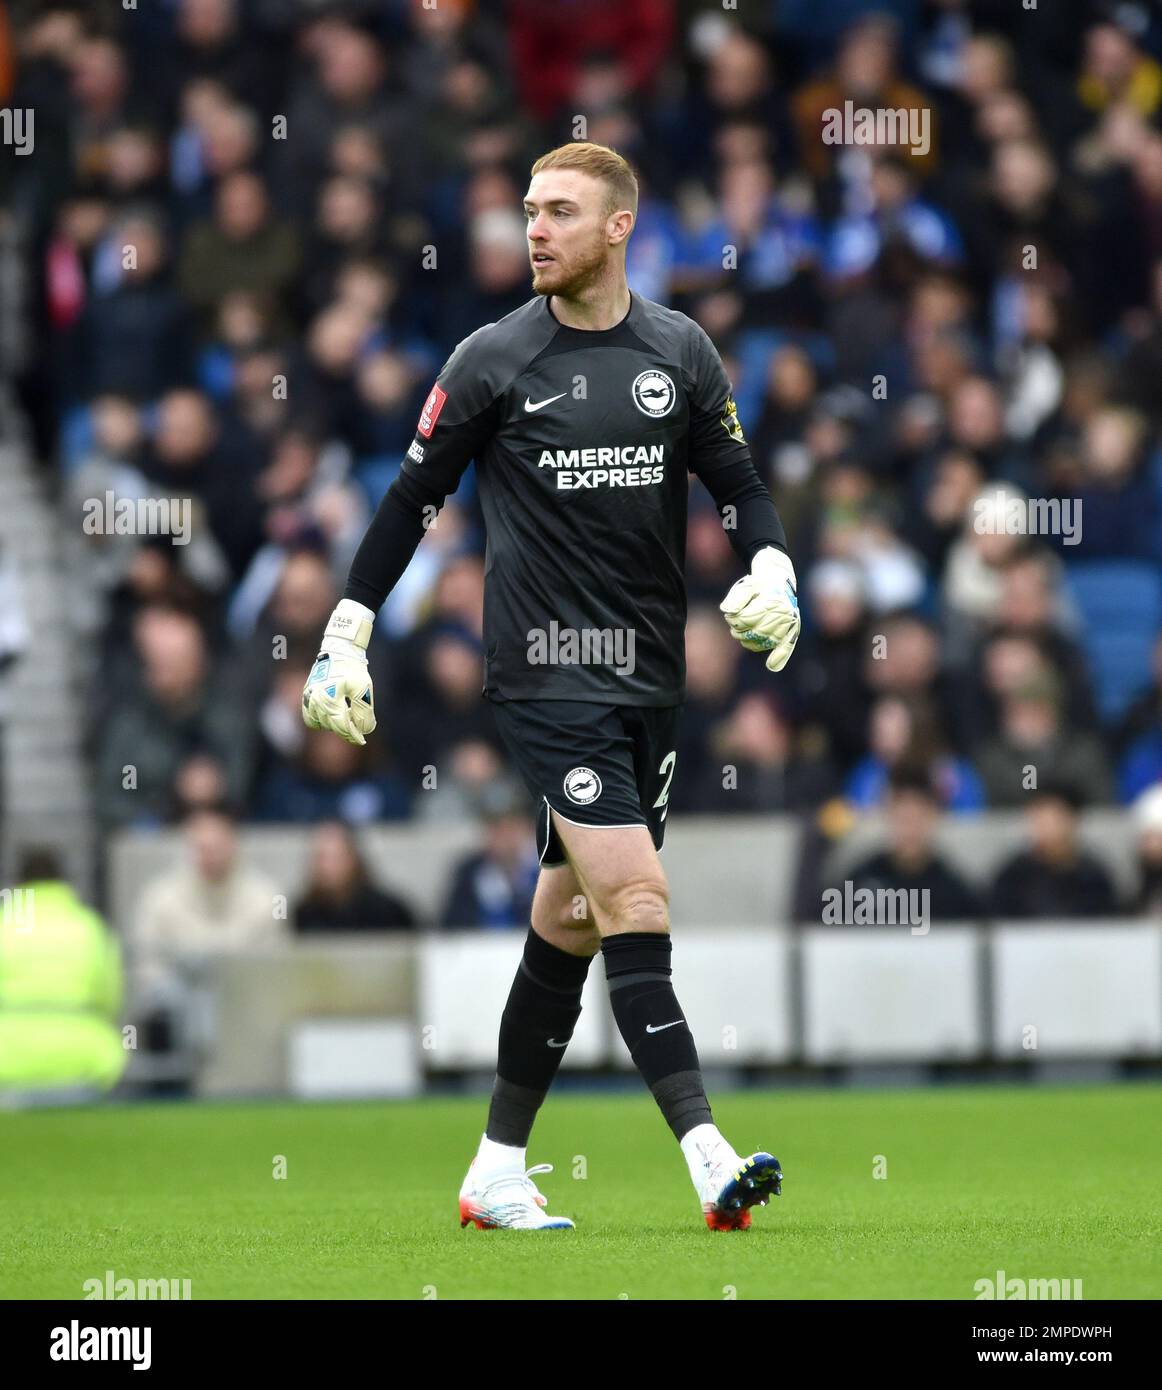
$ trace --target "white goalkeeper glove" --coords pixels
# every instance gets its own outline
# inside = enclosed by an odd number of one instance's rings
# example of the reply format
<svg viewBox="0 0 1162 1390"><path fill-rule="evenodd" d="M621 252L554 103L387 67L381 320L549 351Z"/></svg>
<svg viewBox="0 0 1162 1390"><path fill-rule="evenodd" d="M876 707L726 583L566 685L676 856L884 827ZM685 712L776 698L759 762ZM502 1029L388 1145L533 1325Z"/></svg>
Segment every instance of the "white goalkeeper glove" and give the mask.
<svg viewBox="0 0 1162 1390"><path fill-rule="evenodd" d="M736 582L720 605L733 636L749 651L769 653L766 662L767 669L777 673L786 665L797 642L800 630L800 618L795 571L789 557L781 550L768 546L758 551L752 559L751 573Z"/></svg>
<svg viewBox="0 0 1162 1390"><path fill-rule="evenodd" d="M310 728L334 731L350 743L362 746L377 724L373 710L373 690L366 653L376 615L369 608L351 599L341 599L325 628L321 649L303 690L302 711L304 723Z"/></svg>

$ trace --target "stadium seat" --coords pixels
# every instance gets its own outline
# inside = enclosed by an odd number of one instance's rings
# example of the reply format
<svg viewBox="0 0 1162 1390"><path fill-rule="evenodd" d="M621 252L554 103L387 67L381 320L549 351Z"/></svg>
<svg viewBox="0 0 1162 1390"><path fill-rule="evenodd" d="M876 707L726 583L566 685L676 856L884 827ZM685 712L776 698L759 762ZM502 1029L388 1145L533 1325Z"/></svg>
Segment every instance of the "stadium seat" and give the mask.
<svg viewBox="0 0 1162 1390"><path fill-rule="evenodd" d="M1150 680L1150 654L1162 620L1162 576L1157 565L1135 561L1096 561L1071 564L1066 571L1069 590L1082 619L1095 692L1102 720L1109 723L1117 719L1133 696Z"/></svg>

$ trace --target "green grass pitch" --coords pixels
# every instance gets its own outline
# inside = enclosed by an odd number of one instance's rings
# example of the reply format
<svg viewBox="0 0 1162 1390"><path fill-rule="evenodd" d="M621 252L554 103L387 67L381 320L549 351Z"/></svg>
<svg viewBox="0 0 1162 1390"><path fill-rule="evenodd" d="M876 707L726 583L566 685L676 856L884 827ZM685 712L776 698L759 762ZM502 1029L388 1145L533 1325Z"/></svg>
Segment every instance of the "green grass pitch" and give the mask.
<svg viewBox="0 0 1162 1390"><path fill-rule="evenodd" d="M715 1119L740 1151L769 1146L784 1163L784 1196L757 1210L749 1233L715 1234L705 1229L679 1151L648 1097L567 1095L551 1098L538 1123L528 1159L557 1165L540 1183L552 1210L575 1218L575 1233L461 1232L455 1198L486 1113L484 1099L325 1105L273 1103L162 1105L0 1113L0 1297L78 1299L88 1278L191 1279L193 1298L612 1299L974 1298L978 1278L1082 1279L1084 1299L1162 1297L1162 1086L1142 1084L1067 1088L955 1088L927 1091L741 1092L716 1098ZM285 1180L273 1177L279 1156L285 1159ZM879 1155L887 1177L874 1177Z"/></svg>

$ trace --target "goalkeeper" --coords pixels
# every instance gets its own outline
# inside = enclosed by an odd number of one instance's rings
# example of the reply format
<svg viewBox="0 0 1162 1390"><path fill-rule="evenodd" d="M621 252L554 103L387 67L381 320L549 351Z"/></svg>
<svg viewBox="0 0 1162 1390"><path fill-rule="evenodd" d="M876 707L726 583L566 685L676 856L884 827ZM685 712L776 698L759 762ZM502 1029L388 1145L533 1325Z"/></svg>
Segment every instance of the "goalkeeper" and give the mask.
<svg viewBox="0 0 1162 1390"><path fill-rule="evenodd" d="M616 1025L686 1159L706 1222L713 1229L746 1229L752 1208L780 1190L779 1162L767 1151L740 1157L713 1123L695 1044L672 985L667 885L658 854L676 765L677 725L684 694L685 543L689 472L708 487L746 572L720 605L733 636L777 673L787 663L800 633L795 575L772 498L755 471L719 355L697 323L628 290L624 258L637 210L637 182L627 162L606 147L577 142L552 151L534 164L525 206L534 297L520 309L472 334L454 350L427 398L399 477L387 492L360 547L302 696L305 722L361 744L376 725L365 653L377 610L405 570L427 526L474 459L487 532L484 688L509 753L537 801L541 869L523 954L500 1024L498 1065L486 1128L459 1195L462 1225L569 1229L571 1220L548 1214L525 1158L529 1135L580 1014L582 988L593 956L602 953Z"/></svg>

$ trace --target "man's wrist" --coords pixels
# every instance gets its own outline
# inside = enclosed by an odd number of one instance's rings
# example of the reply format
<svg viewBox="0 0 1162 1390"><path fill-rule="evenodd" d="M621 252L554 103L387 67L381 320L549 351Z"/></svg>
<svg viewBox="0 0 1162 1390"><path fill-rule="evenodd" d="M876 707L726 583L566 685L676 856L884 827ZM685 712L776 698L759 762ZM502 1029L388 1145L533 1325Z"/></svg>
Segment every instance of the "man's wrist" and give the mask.
<svg viewBox="0 0 1162 1390"><path fill-rule="evenodd" d="M324 631L323 649L366 659L366 653L375 619L375 614L371 609L353 599L343 598L335 608Z"/></svg>
<svg viewBox="0 0 1162 1390"><path fill-rule="evenodd" d="M797 592L797 580L792 561L786 552L773 546L767 546L756 552L751 561L751 575L758 582L766 587L775 587L788 580Z"/></svg>

